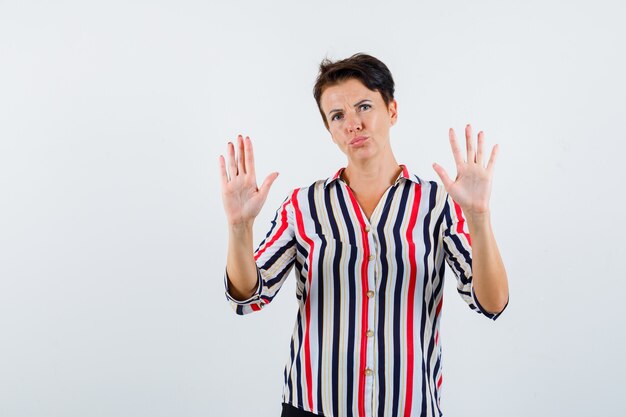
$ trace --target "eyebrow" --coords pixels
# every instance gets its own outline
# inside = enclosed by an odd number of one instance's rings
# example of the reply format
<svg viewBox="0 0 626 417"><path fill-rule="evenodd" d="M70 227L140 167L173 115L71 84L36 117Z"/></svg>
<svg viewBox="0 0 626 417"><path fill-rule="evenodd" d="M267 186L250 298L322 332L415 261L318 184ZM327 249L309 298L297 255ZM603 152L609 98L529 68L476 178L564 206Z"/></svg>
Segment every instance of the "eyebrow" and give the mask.
<svg viewBox="0 0 626 417"><path fill-rule="evenodd" d="M367 99L362 99L364 100L360 100L360 101L353 105L353 107L357 107L365 102L370 102L373 100ZM333 113L343 111L340 109L332 109L328 114L328 116L331 116Z"/></svg>

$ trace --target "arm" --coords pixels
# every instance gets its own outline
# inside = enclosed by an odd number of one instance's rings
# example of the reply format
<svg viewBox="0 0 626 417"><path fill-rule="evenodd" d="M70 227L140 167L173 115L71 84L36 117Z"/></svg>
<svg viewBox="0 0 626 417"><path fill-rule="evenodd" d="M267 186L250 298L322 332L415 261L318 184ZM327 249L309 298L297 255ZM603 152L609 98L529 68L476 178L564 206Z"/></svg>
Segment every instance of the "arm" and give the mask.
<svg viewBox="0 0 626 417"><path fill-rule="evenodd" d="M237 139L238 159L235 154L235 147L233 143L228 142L228 171L226 167L226 162L223 156L219 158L222 187L222 197L228 224L229 234L227 261L226 269L230 293L235 299L244 300L251 297L258 288L258 279L257 268L253 254L253 222L260 211L267 197L271 185L278 176L277 171L268 175L260 188L257 188L252 145L249 137L243 138L240 134Z"/></svg>
<svg viewBox="0 0 626 417"><path fill-rule="evenodd" d="M483 145L484 139L482 130L478 135L477 153L474 152L471 137L471 128L468 124L466 128L467 161L464 161L456 141L454 130L450 129L449 138L457 168L457 176L455 180L451 180L444 169L435 163L433 167L442 180L445 187L451 198L459 204L466 217L471 238L473 287L476 298L484 309L491 313L497 313L502 311L508 302L508 282L506 272L493 233L490 219L489 202L493 172L498 146L493 147L487 167L483 167Z"/></svg>
<svg viewBox="0 0 626 417"><path fill-rule="evenodd" d="M258 288L257 269L253 254L253 235L251 223L244 225L229 225L229 235L226 270L228 279L228 285L231 296L235 299L240 301L248 299L255 293Z"/></svg>
<svg viewBox="0 0 626 417"><path fill-rule="evenodd" d="M491 313L499 313L504 309L508 301L508 282L505 268L498 249L491 225L489 212L481 215L467 215L467 221L472 243L472 262L473 282L475 294L482 307Z"/></svg>

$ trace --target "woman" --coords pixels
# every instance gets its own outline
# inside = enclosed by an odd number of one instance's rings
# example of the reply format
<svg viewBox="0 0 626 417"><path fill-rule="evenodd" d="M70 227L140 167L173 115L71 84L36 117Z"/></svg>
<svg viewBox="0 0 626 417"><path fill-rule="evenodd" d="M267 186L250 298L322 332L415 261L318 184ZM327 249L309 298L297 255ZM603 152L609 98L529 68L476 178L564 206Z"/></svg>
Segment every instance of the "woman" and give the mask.
<svg viewBox="0 0 626 417"><path fill-rule="evenodd" d="M224 156L220 156L223 200L229 227L229 241L225 279L226 295L239 315L259 310L271 301L295 264L299 309L291 342L290 357L285 369L282 416L440 416L441 348L439 337L445 259L457 277L459 295L476 311L495 320L508 304L507 276L490 225L489 199L497 144L485 168L483 157L483 132L479 132L475 152L470 125L466 127L467 161L463 160L453 129L448 135L458 170L454 181L440 165L432 164L444 185L422 180L396 161L390 145L389 134L398 117L392 76L384 64L370 55L358 54L338 62L322 61L314 92L320 113L333 141L348 158L347 166L329 178L292 191L278 209L267 236L253 252L252 226L278 173L269 174L261 186L257 188L251 139L238 136L236 145L228 143L228 170Z"/></svg>

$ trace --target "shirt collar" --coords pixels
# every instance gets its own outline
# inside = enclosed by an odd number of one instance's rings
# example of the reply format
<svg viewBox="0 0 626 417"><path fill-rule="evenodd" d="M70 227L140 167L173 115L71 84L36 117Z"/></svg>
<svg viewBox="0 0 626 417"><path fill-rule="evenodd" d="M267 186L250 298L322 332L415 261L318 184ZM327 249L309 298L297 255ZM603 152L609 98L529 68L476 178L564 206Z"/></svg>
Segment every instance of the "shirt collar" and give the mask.
<svg viewBox="0 0 626 417"><path fill-rule="evenodd" d="M398 165L403 169L394 183L396 186L400 180L409 180L417 184L421 184L420 179L415 175L410 173L408 169L404 164ZM324 187L325 188L331 183L335 181L340 179L340 176L345 167L342 167L332 176L328 178L325 182Z"/></svg>

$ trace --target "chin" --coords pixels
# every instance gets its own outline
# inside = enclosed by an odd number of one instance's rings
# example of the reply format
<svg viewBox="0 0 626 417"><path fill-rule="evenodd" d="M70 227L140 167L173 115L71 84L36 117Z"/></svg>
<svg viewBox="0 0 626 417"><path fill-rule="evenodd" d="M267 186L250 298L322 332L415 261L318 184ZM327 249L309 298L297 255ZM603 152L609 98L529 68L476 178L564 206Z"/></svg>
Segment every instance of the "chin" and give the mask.
<svg viewBox="0 0 626 417"><path fill-rule="evenodd" d="M365 160L375 159L377 155L375 152L371 152L370 150L358 150L355 152L350 153L349 157L350 157L354 160L362 161Z"/></svg>

